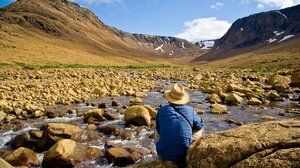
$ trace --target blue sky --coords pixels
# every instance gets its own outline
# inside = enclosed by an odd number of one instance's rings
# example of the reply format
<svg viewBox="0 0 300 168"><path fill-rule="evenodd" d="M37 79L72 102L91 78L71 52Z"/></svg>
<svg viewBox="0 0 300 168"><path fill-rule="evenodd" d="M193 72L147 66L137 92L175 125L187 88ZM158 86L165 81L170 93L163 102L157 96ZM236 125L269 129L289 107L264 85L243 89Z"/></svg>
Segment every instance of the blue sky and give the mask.
<svg viewBox="0 0 300 168"><path fill-rule="evenodd" d="M108 25L113 26L125 31L132 33L138 33L156 35L176 36L177 37L184 38L190 41L195 41L220 38L223 34L224 35L232 23L239 18L260 12L279 9L295 5L300 4L300 0L72 0L84 7L85 7L93 11L102 21ZM7 5L15 0L0 0L0 7Z"/></svg>

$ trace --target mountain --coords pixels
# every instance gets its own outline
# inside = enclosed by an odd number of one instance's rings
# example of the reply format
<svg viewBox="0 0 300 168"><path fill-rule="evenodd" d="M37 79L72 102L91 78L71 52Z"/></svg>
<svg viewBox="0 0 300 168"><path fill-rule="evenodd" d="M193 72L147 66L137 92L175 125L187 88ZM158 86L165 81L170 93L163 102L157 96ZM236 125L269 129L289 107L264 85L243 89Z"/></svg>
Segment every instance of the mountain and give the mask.
<svg viewBox="0 0 300 168"><path fill-rule="evenodd" d="M104 23L94 14L90 10L81 7L77 4L66 0L19 0L10 5L0 9L0 63L17 63L19 62L31 64L75 64L73 63L100 65L118 65L141 64L149 64L168 63L173 60L183 60L188 61L203 53L202 49L199 49L193 44L184 40L171 37L155 36L131 34L109 26ZM168 38L173 42L166 42Z"/></svg>
<svg viewBox="0 0 300 168"><path fill-rule="evenodd" d="M220 39L216 41L214 47L210 51L192 61L210 61L219 60L248 53L253 56L257 55L261 52L266 53L266 50L269 54L273 53L278 54L278 48L291 50L294 46L295 52L299 52L300 45L295 45L295 43L299 44L298 43L300 35L300 5L280 10L277 10L255 14L244 18L239 19L235 21L225 35ZM292 48L289 48L289 44L291 44Z"/></svg>

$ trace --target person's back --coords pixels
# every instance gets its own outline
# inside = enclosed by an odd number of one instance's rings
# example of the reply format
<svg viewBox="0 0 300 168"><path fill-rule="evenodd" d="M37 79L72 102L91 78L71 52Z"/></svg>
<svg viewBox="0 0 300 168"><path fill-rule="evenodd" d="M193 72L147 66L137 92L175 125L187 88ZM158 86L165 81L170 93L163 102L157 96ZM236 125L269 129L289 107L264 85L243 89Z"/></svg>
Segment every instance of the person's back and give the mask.
<svg viewBox="0 0 300 168"><path fill-rule="evenodd" d="M157 153L163 160L168 161L172 161L178 163L185 162L185 158L186 154L188 148L192 142L192 127L197 130L201 130L203 126L203 122L201 118L195 113L194 109L190 106L185 105L189 99L184 99L184 97L181 98L181 101L175 101L174 98L171 98L176 90L180 90L177 92L180 92L181 86L175 85L172 92L165 92L170 94L165 94L165 98L171 102L171 104L159 108L156 118L156 130L160 136L159 140L156 145ZM186 96L187 94L183 90L183 91Z"/></svg>

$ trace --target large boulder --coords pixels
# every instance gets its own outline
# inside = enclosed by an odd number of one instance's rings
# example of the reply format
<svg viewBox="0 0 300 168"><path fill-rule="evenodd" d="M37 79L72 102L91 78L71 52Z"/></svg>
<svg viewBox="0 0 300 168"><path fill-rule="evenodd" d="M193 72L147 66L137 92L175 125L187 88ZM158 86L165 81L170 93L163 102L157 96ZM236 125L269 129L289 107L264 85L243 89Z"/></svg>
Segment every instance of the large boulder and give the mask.
<svg viewBox="0 0 300 168"><path fill-rule="evenodd" d="M37 147L43 150L47 150L48 149L53 145L60 140L65 139L69 139L71 138L73 134L83 131L84 130L79 127L74 125L62 123L49 123L45 128L45 129L43 133L42 139L37 143Z"/></svg>
<svg viewBox="0 0 300 168"><path fill-rule="evenodd" d="M269 80L269 84L271 85L273 89L279 92L283 92L288 89L289 89L289 85L291 82L291 77L284 76L278 75L273 75Z"/></svg>
<svg viewBox="0 0 300 168"><path fill-rule="evenodd" d="M266 122L246 125L227 131L212 134L205 136L192 144L188 150L187 159L188 167L205 167L216 168L221 167L225 168L234 167L300 167L300 135L300 119L287 119L289 120Z"/></svg>
<svg viewBox="0 0 300 168"><path fill-rule="evenodd" d="M89 146L82 144L72 140L66 139L65 139L58 142L49 149L45 154L42 163L42 167L45 168L53 168L51 167L60 168L69 168L73 167L82 162L91 160L95 160L97 158L102 157L105 155L98 149L89 147Z"/></svg>
<svg viewBox="0 0 300 168"><path fill-rule="evenodd" d="M5 160L13 166L39 166L39 160L38 162L37 154L33 151L27 148L21 147L10 153L7 157L6 155Z"/></svg>
<svg viewBox="0 0 300 168"><path fill-rule="evenodd" d="M275 85L277 83L285 83L290 84L291 82L291 77L279 75L274 75L272 76L271 76L268 82L271 86Z"/></svg>
<svg viewBox="0 0 300 168"><path fill-rule="evenodd" d="M151 109L149 112L147 105L146 107L144 106L135 105L130 107L125 111L124 116L125 122L128 124L132 124L137 126L141 126L143 125L151 127L151 122L152 116L154 117L153 111Z"/></svg>

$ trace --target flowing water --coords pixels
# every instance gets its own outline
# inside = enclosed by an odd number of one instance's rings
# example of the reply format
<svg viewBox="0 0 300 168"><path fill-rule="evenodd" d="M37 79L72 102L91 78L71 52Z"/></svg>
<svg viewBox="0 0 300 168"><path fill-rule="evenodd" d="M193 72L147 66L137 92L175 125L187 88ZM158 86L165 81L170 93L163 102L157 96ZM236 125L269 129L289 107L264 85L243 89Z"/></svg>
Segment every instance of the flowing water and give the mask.
<svg viewBox="0 0 300 168"><path fill-rule="evenodd" d="M229 123L224 120L228 119L232 119L237 122L241 122L245 124L265 121L261 117L265 115L273 116L278 120L294 117L300 117L299 113L300 109L298 102L294 102L287 99L282 102L273 103L272 106L267 107L251 106L244 104L237 106L229 106L229 114L217 115L210 114L210 103L205 99L206 95L199 91L190 91L191 100L190 100L189 105L204 110L204 114L198 115L205 121L205 132L208 134L219 131L227 130L238 126L233 123ZM155 153L155 147L154 140L150 137L153 137L153 128L141 127L125 128L125 123L123 119L123 113L125 110L122 106L129 106L131 102L129 102L132 97L120 96L121 97L94 99L87 101L93 104L105 103L109 106L105 110L119 115L119 119L112 121L107 121L102 124L109 124L116 125L135 132L134 137L130 140L122 140L120 137L103 135L100 139L95 142L87 143L91 146L104 150L104 143L108 140L115 143L123 144L127 146L133 146L147 150ZM86 110L94 107L90 106L87 106L85 102L84 104L79 104L67 106L58 106L54 108L61 109L72 110L72 113L65 117L42 120L44 119L31 119L16 127L11 126L1 130L0 133L0 148L9 148L8 142L17 135L30 130L38 130L41 126L51 122L68 123L76 124L84 128L88 125L83 122L83 117L76 117L76 110ZM163 90L158 91L153 91L146 93L149 95L144 99L143 103L157 108L158 106L169 104L163 97ZM82 163L76 167L82 168L87 167L112 167L114 166L105 159ZM169 89L174 83L167 81L162 81L164 89ZM111 104L112 100L119 102L121 105L117 107L112 107ZM150 160L155 158L151 155L149 155L142 159L145 160ZM295 113L287 113L287 108L291 108L292 106ZM39 159L42 160L44 154L39 154Z"/></svg>

